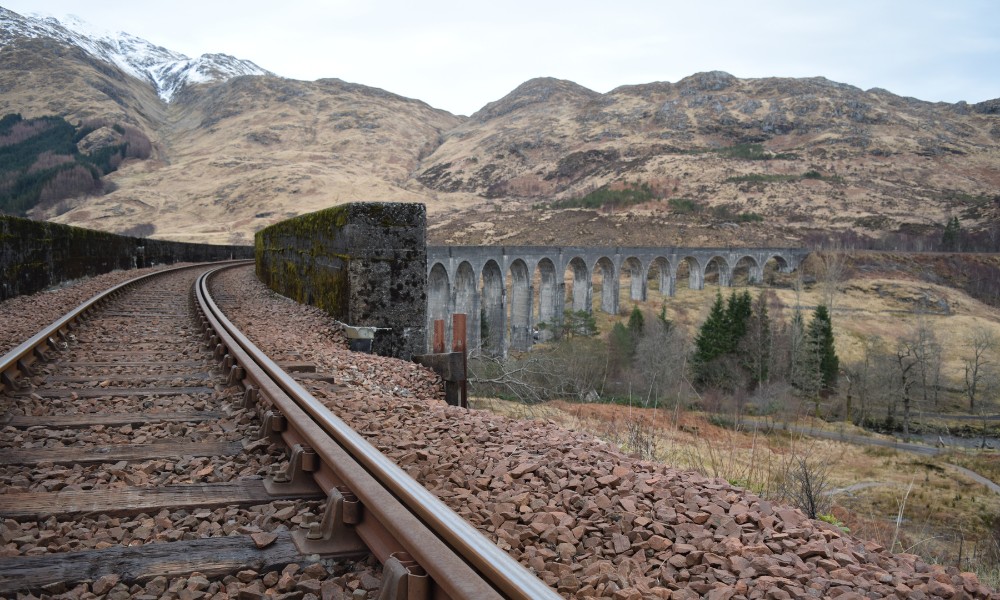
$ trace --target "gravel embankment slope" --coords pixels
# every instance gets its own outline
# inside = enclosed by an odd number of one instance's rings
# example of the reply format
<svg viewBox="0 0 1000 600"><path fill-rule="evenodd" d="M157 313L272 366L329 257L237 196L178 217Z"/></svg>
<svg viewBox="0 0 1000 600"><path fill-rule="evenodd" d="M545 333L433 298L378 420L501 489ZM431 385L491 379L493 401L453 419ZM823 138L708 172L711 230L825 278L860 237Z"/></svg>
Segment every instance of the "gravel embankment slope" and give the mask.
<svg viewBox="0 0 1000 600"><path fill-rule="evenodd" d="M631 458L592 436L567 431L547 422L512 420L486 412L457 409L441 403L434 375L410 363L349 352L329 318L315 308L300 306L265 289L248 269L237 269L220 278L217 287L235 301L222 302L231 319L271 356L312 362L333 373L347 389L334 397L320 397L333 411L498 544L567 597L656 598L786 598L799 597L1000 598L1000 594L981 585L973 574L927 564L915 555L889 553L879 545L854 539L829 524L807 519L801 511L773 504L723 481Z"/></svg>

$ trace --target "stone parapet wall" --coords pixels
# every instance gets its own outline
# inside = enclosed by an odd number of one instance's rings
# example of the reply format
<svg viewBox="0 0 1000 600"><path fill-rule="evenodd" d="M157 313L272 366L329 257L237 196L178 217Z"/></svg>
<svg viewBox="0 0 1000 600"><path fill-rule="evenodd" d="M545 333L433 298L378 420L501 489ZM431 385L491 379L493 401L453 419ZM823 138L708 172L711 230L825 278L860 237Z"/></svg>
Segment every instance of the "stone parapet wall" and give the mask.
<svg viewBox="0 0 1000 600"><path fill-rule="evenodd" d="M0 215L0 300L20 295L33 293L63 282L113 271L184 262L203 262L253 257L253 248L249 246L226 246L178 242L125 236L53 223Z"/></svg>
<svg viewBox="0 0 1000 600"><path fill-rule="evenodd" d="M378 354L408 359L415 353L424 353L426 300L426 208L421 204L379 203L351 203L304 215L275 224L256 234L256 266L258 278L272 289L299 302L319 307L346 325L377 328L372 348Z"/></svg>

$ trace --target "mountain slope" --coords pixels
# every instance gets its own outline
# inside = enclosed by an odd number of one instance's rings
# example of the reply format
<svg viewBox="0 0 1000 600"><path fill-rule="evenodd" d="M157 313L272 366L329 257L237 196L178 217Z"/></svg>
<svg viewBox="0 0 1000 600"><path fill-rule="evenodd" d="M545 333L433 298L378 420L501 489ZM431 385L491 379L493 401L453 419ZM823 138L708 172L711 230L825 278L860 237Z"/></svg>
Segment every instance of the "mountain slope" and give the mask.
<svg viewBox="0 0 1000 600"><path fill-rule="evenodd" d="M874 234L895 230L902 222L918 229L941 225L948 215L960 215L970 224L982 224L995 215L1000 178L1000 123L994 105L934 104L896 96L883 90L862 90L820 78L740 80L723 72L697 74L677 82L621 87L602 95L554 80L529 81L503 99L484 108L452 133L429 159L418 179L434 189L503 198L511 195L543 202L582 195L600 186L636 180L653 184L663 200L675 199L730 215L750 214L807 227L865 229Z"/></svg>
<svg viewBox="0 0 1000 600"><path fill-rule="evenodd" d="M109 179L105 196L75 198L54 209L37 209L31 216L113 231L153 231L156 237L223 242L248 240L255 230L291 215L357 199L426 202L435 243L732 244L790 244L817 231L854 232L873 237L917 234L938 238L948 218L959 216L963 228L1000 238L1000 99L975 105L931 103L815 78L738 79L724 72L699 73L678 81L624 86L602 94L562 79L532 79L466 119L382 90L332 79L306 82L281 78L222 54L191 59L126 34L91 34L85 25L26 18L0 8L0 114L21 113L25 118L58 115L72 121L98 120L138 128L153 144L147 160L127 159ZM628 196L619 190L638 186L649 193Z"/></svg>
<svg viewBox="0 0 1000 600"><path fill-rule="evenodd" d="M155 226L156 234L193 240L248 242L257 229L287 217L353 200L425 201L425 190L412 189L409 178L423 152L434 145L442 132L455 126L460 119L419 102L370 88L333 80L303 82L271 77L242 77L185 89L174 98L158 131L162 158L132 165L114 176L119 189L103 197L90 199L55 219L62 222L121 230L138 224Z"/></svg>
<svg viewBox="0 0 1000 600"><path fill-rule="evenodd" d="M101 31L79 19L71 17L62 22L54 18L39 18L25 17L0 7L0 48L17 39L50 39L81 49L97 59L115 66L125 73L150 84L164 101L168 101L187 84L221 80L244 75L267 75L272 74L249 61L222 54L207 54L195 59L153 44L145 40L124 32L113 33Z"/></svg>

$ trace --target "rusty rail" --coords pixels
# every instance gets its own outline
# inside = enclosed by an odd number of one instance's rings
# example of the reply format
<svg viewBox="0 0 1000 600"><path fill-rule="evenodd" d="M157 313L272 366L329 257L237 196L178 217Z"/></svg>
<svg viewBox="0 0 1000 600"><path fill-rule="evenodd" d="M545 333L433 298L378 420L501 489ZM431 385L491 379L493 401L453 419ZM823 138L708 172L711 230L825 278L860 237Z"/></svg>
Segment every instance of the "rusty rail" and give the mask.
<svg viewBox="0 0 1000 600"><path fill-rule="evenodd" d="M356 534L385 566L384 571L401 591L392 598L474 598L555 599L561 596L480 533L320 403L254 345L222 313L209 294L208 279L225 267L202 274L194 288L209 344L229 371L230 382L242 384L248 403L259 402L261 396L277 411L267 413L265 423L269 434L280 435L293 451L287 471L271 478L268 485L279 494L283 488L292 493L313 479L330 498L323 523L313 525L309 534L298 536L297 541L305 551L348 555L359 551L352 539ZM401 574L398 585L394 573Z"/></svg>

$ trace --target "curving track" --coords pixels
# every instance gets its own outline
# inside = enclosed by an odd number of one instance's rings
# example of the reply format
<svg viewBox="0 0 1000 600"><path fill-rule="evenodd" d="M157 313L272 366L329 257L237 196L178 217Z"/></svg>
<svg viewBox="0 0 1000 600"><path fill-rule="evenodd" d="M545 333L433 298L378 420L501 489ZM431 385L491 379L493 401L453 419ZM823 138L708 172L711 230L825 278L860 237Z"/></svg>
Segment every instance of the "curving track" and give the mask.
<svg viewBox="0 0 1000 600"><path fill-rule="evenodd" d="M158 277L122 290L76 326L61 321L0 359L0 533L0 597L317 599L555 597L554 592L508 559L511 555L566 597L618 599L816 597L1000 597L972 575L896 554L722 481L627 457L603 442L540 422L516 421L435 403L434 383L411 363L349 353L328 330L330 320L264 291L248 269L230 269L212 286L196 268ZM295 382L254 354L204 297L195 304L191 288L216 291L226 312L295 374ZM436 503L420 499L426 487L510 555L501 553ZM369 441L421 482L416 486L374 452Z"/></svg>
<svg viewBox="0 0 1000 600"><path fill-rule="evenodd" d="M265 595L367 598L541 598L558 596L444 506L326 410L236 331L209 298L206 269L187 268L120 286L106 299L92 299L74 311L85 317L66 316L0 359L2 378L0 450L0 595L82 593L114 596L261 597Z"/></svg>

